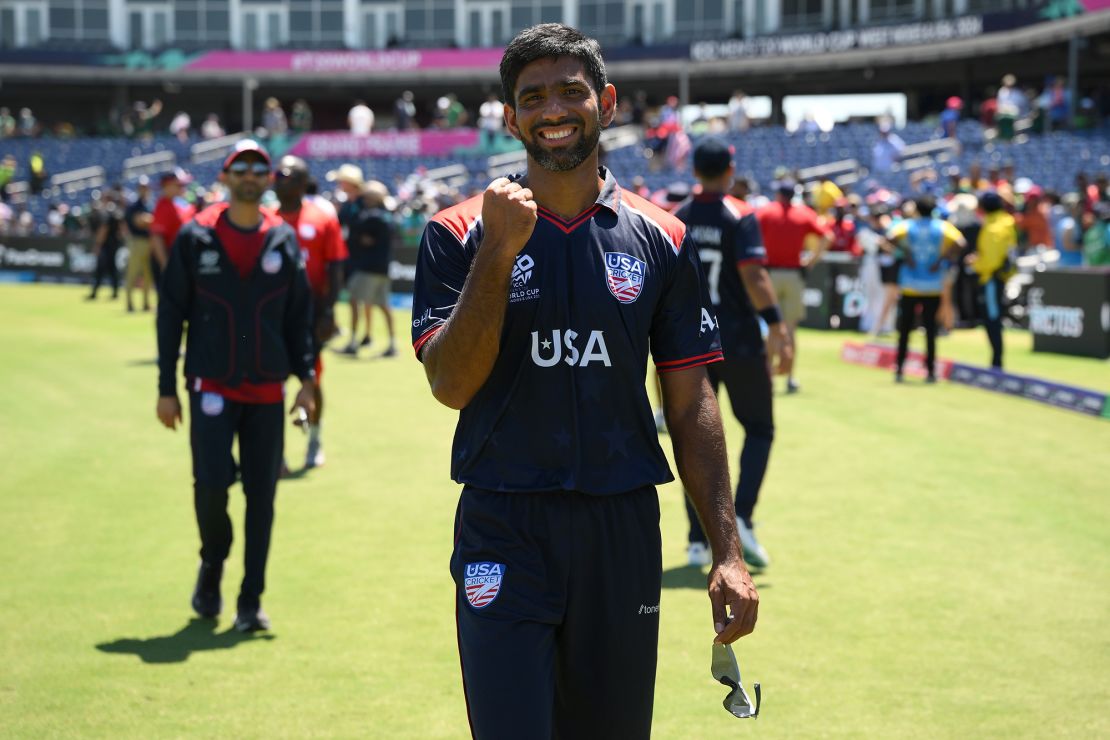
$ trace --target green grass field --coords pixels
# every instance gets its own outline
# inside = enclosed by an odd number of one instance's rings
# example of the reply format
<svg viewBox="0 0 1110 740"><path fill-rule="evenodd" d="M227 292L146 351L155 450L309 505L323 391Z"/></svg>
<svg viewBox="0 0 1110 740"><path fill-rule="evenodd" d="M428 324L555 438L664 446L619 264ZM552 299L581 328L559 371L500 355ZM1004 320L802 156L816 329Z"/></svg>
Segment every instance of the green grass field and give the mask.
<svg viewBox="0 0 1110 740"><path fill-rule="evenodd" d="M188 602L197 561L187 432L161 429L154 417L156 390L152 318L104 301L89 306L77 288L4 285L0 290L0 731L3 737L256 737L467 738L455 640L452 584L447 571L457 487L448 479L448 453L455 414L433 402L411 351L392 361L327 357L326 467L281 485L265 605L274 621L273 633L251 639L232 632L228 608L217 625L192 620ZM1110 422L960 386L894 385L887 374L838 360L843 334L807 332L801 338L799 396L777 396L778 437L757 518L774 566L755 580L761 591L760 626L737 646L744 678L764 685L763 713L757 722L734 720L720 707L725 691L708 676L712 628L702 574L684 567L685 519L678 485L661 488L665 567L654 733L657 738L774 737L927 738L1110 737L1110 590ZM1031 354L1027 336L1010 334L1009 367L1104 391L1110 386L1107 362ZM940 355L984 363L987 350L981 332L962 332L941 342ZM237 540L225 580L225 600L233 600L241 569L241 541ZM304 438L290 426L288 456L300 460ZM731 450L739 449L739 426L726 418ZM239 534L243 500L235 490L232 509Z"/></svg>

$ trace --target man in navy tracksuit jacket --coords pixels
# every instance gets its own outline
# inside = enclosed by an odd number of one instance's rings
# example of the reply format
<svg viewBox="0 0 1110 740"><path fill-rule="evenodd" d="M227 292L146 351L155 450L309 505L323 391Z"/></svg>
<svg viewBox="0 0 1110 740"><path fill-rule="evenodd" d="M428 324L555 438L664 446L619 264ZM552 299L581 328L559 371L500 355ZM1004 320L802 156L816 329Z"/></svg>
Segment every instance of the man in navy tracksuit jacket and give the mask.
<svg viewBox="0 0 1110 740"><path fill-rule="evenodd" d="M462 484L451 569L455 581L459 647L471 730L481 740L506 738L645 739L650 736L660 607L661 563L657 485L674 479L658 441L645 383L649 352L660 372L667 418L680 472L704 525L714 556L708 587L717 642L731 642L754 629L758 599L740 555L719 412L704 366L721 360L720 342L693 244L681 222L620 186L608 171L598 166L597 139L616 111L616 89L606 81L598 43L563 25L547 24L523 30L506 49L501 65L506 124L528 152L527 174L518 180L497 178L483 194L439 213L424 230L414 287L413 342L436 400L461 411L452 450L451 476Z"/></svg>
<svg viewBox="0 0 1110 740"><path fill-rule="evenodd" d="M162 280L162 296L158 306L159 388L157 416L171 430L182 417L176 390L176 367L184 324L188 324L184 369L189 397L196 515L201 539L201 564L191 604L199 616L213 618L221 611L220 580L233 535L227 512L228 487L240 476L246 498L244 576L237 603L236 628L243 632L270 628L261 604L284 434L284 382L291 373L303 381L294 406L311 411L314 379L309 286L296 233L277 216L261 212L259 202L271 180L269 156L259 145L246 140L224 162L224 178L231 194L230 202L207 209L182 228L175 241ZM231 455L235 435L239 437L239 463Z"/></svg>

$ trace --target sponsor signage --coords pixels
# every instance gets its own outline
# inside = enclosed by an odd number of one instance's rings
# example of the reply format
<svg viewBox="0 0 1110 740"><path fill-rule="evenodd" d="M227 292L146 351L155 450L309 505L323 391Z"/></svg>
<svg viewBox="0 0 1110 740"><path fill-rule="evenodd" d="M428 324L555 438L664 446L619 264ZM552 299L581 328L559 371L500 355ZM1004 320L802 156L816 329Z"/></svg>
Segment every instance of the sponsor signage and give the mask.
<svg viewBox="0 0 1110 740"><path fill-rule="evenodd" d="M858 331L861 317L866 313L868 303L861 283L859 259L843 253L826 253L822 260L808 269L805 276L806 287L802 298L806 313L800 325L810 328L825 329L836 329Z"/></svg>
<svg viewBox="0 0 1110 740"><path fill-rule="evenodd" d="M374 133L364 136L354 135L345 131L317 132L304 134L289 152L303 158L336 159L408 157L449 155L457 149L476 147L479 143L479 131L472 128L463 129L390 132Z"/></svg>
<svg viewBox="0 0 1110 740"><path fill-rule="evenodd" d="M1083 269L1063 269L1034 273L1032 284L1028 290L1027 313L1030 331L1033 335L1033 349L1037 352L1049 352L1100 358L1110 358L1110 268L1087 268Z"/></svg>
<svg viewBox="0 0 1110 740"><path fill-rule="evenodd" d="M749 39L727 39L695 42L690 45L690 60L697 62L775 56L803 56L851 51L873 50L931 44L973 38L986 34L1013 29L1082 13L1082 7L1070 7L1064 10L1054 9L1055 3L1048 2L1035 9L1006 13L971 15L947 19L833 31L757 37Z"/></svg>
<svg viewBox="0 0 1110 740"><path fill-rule="evenodd" d="M212 51L187 63L184 68L189 71L288 71L294 73L323 73L346 74L389 73L422 70L478 69L497 69L504 51L500 48L478 48L474 49L411 49L348 51L343 50L317 51Z"/></svg>
<svg viewBox="0 0 1110 740"><path fill-rule="evenodd" d="M870 343L847 342L842 346L841 359L849 363L893 371L896 365L897 352L895 347ZM906 362L903 369L905 375L924 378L927 374L924 354L911 349L907 354ZM950 360L936 358L935 363L936 375L940 378L948 378L952 370L953 364Z"/></svg>
<svg viewBox="0 0 1110 740"><path fill-rule="evenodd" d="M87 282L95 272L96 258L93 253L91 239L80 237L0 237L0 279L7 281L30 282ZM127 251L124 247L117 254L117 261L126 266Z"/></svg>
<svg viewBox="0 0 1110 740"><path fill-rule="evenodd" d="M953 382L1020 397L1091 416L1108 416L1108 394L1035 378L953 362L949 379Z"/></svg>

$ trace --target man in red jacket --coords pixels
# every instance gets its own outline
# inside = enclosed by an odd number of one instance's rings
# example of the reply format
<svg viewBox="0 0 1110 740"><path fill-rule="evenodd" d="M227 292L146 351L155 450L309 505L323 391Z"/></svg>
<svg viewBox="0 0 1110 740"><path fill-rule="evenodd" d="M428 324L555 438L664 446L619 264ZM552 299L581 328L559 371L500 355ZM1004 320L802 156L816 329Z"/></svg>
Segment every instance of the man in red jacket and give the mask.
<svg viewBox="0 0 1110 740"><path fill-rule="evenodd" d="M244 632L269 629L270 623L261 606L284 433L284 382L291 373L303 381L293 407L313 412L315 382L310 325L309 288L300 249L292 229L275 216L260 210L260 201L270 181L270 157L256 142L246 140L225 160L223 176L230 194L229 203L212 206L182 228L167 262L158 309L159 391L156 414L165 427L174 430L183 417L176 390L176 366L184 323L189 324L184 369L189 397L195 509L201 540L201 563L191 605L200 616L214 619L221 610L220 580L233 537L227 510L228 489L239 475L246 498L244 574L237 605L236 629ZM239 441L238 465L231 454L235 436Z"/></svg>
<svg viewBox="0 0 1110 740"><path fill-rule="evenodd" d="M155 206L150 227L150 243L155 286L159 286L161 273L167 264L168 256L180 228L195 216L195 208L183 198L183 187L191 180L183 170L176 169L161 176L161 196Z"/></svg>
<svg viewBox="0 0 1110 740"><path fill-rule="evenodd" d="M293 228L299 241L312 294L313 336L314 341L316 382L315 391L315 412L308 417L308 443L304 469L322 466L325 460L320 433L320 419L323 408L321 381L323 368L320 353L324 345L335 333L334 307L343 279L343 264L349 255L336 214L322 209L306 196L309 182L308 164L296 156L284 156L276 168L274 189L279 199L279 207L269 212L279 217Z"/></svg>

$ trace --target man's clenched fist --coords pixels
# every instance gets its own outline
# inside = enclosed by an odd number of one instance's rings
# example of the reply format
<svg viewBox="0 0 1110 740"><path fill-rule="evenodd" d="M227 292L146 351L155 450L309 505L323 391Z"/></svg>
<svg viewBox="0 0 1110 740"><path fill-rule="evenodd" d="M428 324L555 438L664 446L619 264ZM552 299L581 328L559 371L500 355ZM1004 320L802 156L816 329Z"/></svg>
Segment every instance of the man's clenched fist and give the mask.
<svg viewBox="0 0 1110 740"><path fill-rule="evenodd" d="M514 255L522 249L529 239L534 229L537 219L537 207L531 190L502 177L495 180L485 190L483 197L482 215L484 232L483 245L489 244L498 249L504 249Z"/></svg>

